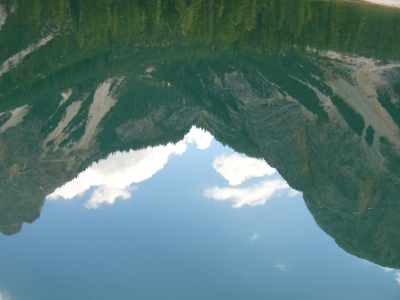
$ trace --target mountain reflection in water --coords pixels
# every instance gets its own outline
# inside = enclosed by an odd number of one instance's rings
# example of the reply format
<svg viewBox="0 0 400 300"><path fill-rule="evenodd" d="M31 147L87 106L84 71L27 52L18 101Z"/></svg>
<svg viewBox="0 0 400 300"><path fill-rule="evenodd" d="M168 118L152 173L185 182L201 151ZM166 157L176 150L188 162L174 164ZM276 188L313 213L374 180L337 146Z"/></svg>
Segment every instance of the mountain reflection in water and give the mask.
<svg viewBox="0 0 400 300"><path fill-rule="evenodd" d="M96 1L54 1L38 0L27 3L6 1L1 7L0 58L3 63L0 68L0 231L7 235L19 233L23 222L31 223L38 218L47 195L68 197L109 180L89 174L92 184L83 183L87 168L110 155L110 165L113 158L135 152L139 157L123 167L134 169L152 155L160 162L124 182L119 176L113 189L98 191L98 201L91 199L86 205L93 208L116 197L128 198L130 184L144 180L160 169L172 153L180 154L192 126L203 129L220 142L249 157L262 159L278 171L292 188L303 193L304 200L319 226L347 252L384 266L400 268L400 131L400 63L396 63L400 41L400 11L360 3L276 0L226 2L222 1L112 1L103 5Z"/></svg>
<svg viewBox="0 0 400 300"><path fill-rule="evenodd" d="M132 184L141 182L147 180L163 168L172 154L181 155L186 151L187 143L195 142L201 150L210 146L212 136L208 133L203 131L195 127L193 127L183 140L175 144L162 145L134 151L124 152L118 152L111 155L106 159L94 164L78 175L79 176L61 187L56 189L47 199L55 199L59 198L68 199L72 199L77 196L81 195L92 187L97 187L93 192L91 197L85 204L85 208L97 208L104 203L113 204L117 198L128 199L131 197L130 189Z"/></svg>

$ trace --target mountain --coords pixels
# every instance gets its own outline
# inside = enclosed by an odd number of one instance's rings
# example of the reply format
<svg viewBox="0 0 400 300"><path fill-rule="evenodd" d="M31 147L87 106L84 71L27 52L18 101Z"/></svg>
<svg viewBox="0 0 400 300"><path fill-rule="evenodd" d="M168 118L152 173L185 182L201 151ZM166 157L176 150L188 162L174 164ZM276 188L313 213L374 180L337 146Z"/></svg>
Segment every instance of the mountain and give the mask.
<svg viewBox="0 0 400 300"><path fill-rule="evenodd" d="M398 55L400 16L397 10L345 2L294 0L239 1L227 6L224 1L110 1L103 3L96 1L36 0L31 2L7 1L0 5L0 93L0 231L8 236L19 232L24 222L31 223L38 218L46 196L97 161L115 152L177 142L195 125L209 131L217 140L248 156L262 158L279 171L292 188L303 192L304 199L317 224L346 251L384 266L400 268L399 222L400 188L400 68Z"/></svg>
<svg viewBox="0 0 400 300"><path fill-rule="evenodd" d="M393 63L385 64L361 57L346 57L333 52L318 55L297 56L292 54L266 55L247 54L231 56L216 60L203 60L194 66L183 62L148 67L135 77L111 77L96 85L66 87L62 92L30 105L25 105L1 115L0 139L1 151L0 230L5 234L13 234L19 231L23 222L32 222L39 217L45 196L73 178L92 163L114 152L180 141L193 125L203 128L213 134L217 140L249 156L263 158L278 171L293 188L303 192L304 199L317 224L346 251L384 266L400 268L398 235L400 231L400 225L397 217L400 209L400 155L399 108L400 65Z"/></svg>

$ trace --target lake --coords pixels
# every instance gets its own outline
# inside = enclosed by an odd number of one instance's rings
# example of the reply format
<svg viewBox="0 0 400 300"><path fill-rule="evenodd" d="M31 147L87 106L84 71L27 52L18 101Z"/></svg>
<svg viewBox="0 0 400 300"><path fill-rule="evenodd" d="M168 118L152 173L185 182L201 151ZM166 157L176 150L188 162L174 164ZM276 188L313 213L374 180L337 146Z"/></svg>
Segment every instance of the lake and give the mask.
<svg viewBox="0 0 400 300"><path fill-rule="evenodd" d="M0 1L0 300L35 299L399 299L400 290L400 8L358 1L264 0L229 1L221 0L103 0L11 0Z"/></svg>

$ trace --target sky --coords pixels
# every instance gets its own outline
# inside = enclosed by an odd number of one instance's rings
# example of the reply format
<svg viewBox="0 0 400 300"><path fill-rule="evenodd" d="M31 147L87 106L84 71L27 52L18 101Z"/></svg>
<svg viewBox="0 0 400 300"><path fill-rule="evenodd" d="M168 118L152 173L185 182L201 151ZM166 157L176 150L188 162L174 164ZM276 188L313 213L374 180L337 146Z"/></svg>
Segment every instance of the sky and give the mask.
<svg viewBox="0 0 400 300"><path fill-rule="evenodd" d="M113 204L117 199L124 200L130 199L136 188L135 184L148 180L165 167L172 155L183 155L186 151L189 143L195 143L200 151L209 148L213 139L210 133L193 126L183 140L178 143L145 148L141 150L122 152L117 152L100 161L93 164L74 179L56 190L51 194L47 196L47 200L55 200L59 199L70 200L82 195L93 187L91 196L85 203L85 207L89 209L96 209L105 204ZM295 195L286 182L281 179L267 179L277 171L268 165L264 160L248 157L234 153L229 155L221 154L216 157L212 164L215 171L228 181L229 185L234 187L214 187L204 191L204 197L218 201L231 201L236 208L246 205L254 206L263 204L279 192L287 189L291 195ZM266 177L268 178L257 184L243 188L237 186L253 178Z"/></svg>
<svg viewBox="0 0 400 300"><path fill-rule="evenodd" d="M40 218L31 224L24 224L20 233L12 236L0 236L0 300L23 299L263 299L395 299L400 293L399 270L386 269L346 253L316 225L302 198L302 194L290 188L281 176L264 161L246 157L218 143L209 133L194 127L183 140L175 144L117 153L93 165L50 195L43 208Z"/></svg>

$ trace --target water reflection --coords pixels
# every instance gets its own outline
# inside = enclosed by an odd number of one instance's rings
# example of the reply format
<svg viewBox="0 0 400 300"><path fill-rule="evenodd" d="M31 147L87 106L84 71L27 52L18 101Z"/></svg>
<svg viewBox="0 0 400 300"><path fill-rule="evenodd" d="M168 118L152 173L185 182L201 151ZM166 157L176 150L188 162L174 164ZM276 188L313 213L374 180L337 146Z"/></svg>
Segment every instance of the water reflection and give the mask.
<svg viewBox="0 0 400 300"><path fill-rule="evenodd" d="M275 173L276 169L270 167L265 161L253 158L243 156L236 154L227 156L223 155L216 157L213 163L213 168L219 173L227 180L228 180L230 185L235 186L240 184L254 177L261 177L265 175L271 175Z"/></svg>
<svg viewBox="0 0 400 300"><path fill-rule="evenodd" d="M136 188L131 184L142 182L149 179L164 167L171 155L181 155L187 150L187 143L196 143L198 149L202 150L209 147L213 138L209 133L193 126L183 140L175 144L170 143L164 146L149 147L142 150L131 150L128 152L118 152L111 155L105 159L95 163L81 173L76 178L57 189L51 194L46 197L50 200L55 200L59 198L70 199L81 195L86 191L94 187L92 194L85 204L85 208L94 209L99 208L103 203L112 204L118 199L127 199L131 198L131 191Z"/></svg>
<svg viewBox="0 0 400 300"><path fill-rule="evenodd" d="M286 182L282 180L270 180L248 187L250 188L230 188L232 187L222 188L216 187L209 189L204 192L204 197L211 198L217 201L222 201L229 200L234 203L233 208L239 208L245 205L255 206L258 205L264 205L266 201L270 199L276 195L279 191L291 188ZM291 192L289 195L297 195Z"/></svg>
<svg viewBox="0 0 400 300"><path fill-rule="evenodd" d="M138 188L132 184L148 180L166 165L171 155L182 155L186 151L188 143L196 143L198 149L203 150L210 146L213 136L208 132L193 126L185 136L183 140L175 144L170 143L164 146L149 147L142 150L115 153L106 158L95 163L88 168L71 181L58 188L45 198L49 200L55 200L59 199L70 200L78 196L82 196L86 191L91 190L91 195L84 205L89 209L97 209L103 204L112 204L118 199L130 199L132 196L131 192ZM218 201L232 200L236 209L246 205L263 205L268 200L277 195L280 190L290 189L289 185L284 180L268 180L246 188L222 188L216 187L205 190L204 196ZM213 168L225 178L231 186L237 186L250 179L256 177L270 176L275 173L276 169L272 168L263 160L244 156L236 153L228 156L224 154L217 156L213 163ZM291 190L288 196L294 196L299 192Z"/></svg>
<svg viewBox="0 0 400 300"><path fill-rule="evenodd" d="M72 198L93 189L86 208L97 208L104 203L113 204L118 198L129 199L135 183L146 181L164 167L170 156L183 154L189 142L196 142L199 149L207 149L213 137L242 155L216 157L213 166L232 186L238 185L251 178L270 175L277 169L285 180L269 180L248 187L213 187L203 192L206 197L222 201L232 200L234 207L263 204L275 194L302 192L308 208L321 228L348 252L384 266L400 268L400 221L400 66L399 62L400 16L397 10L357 3L326 1L237 1L228 5L223 1L123 1L100 4L95 1L58 1L36 0L27 4L17 1L0 5L0 41L2 45L0 75L0 183L0 231L9 235L19 232L23 222L31 223L39 217L45 199ZM276 269L283 270L287 268L278 262Z"/></svg>

